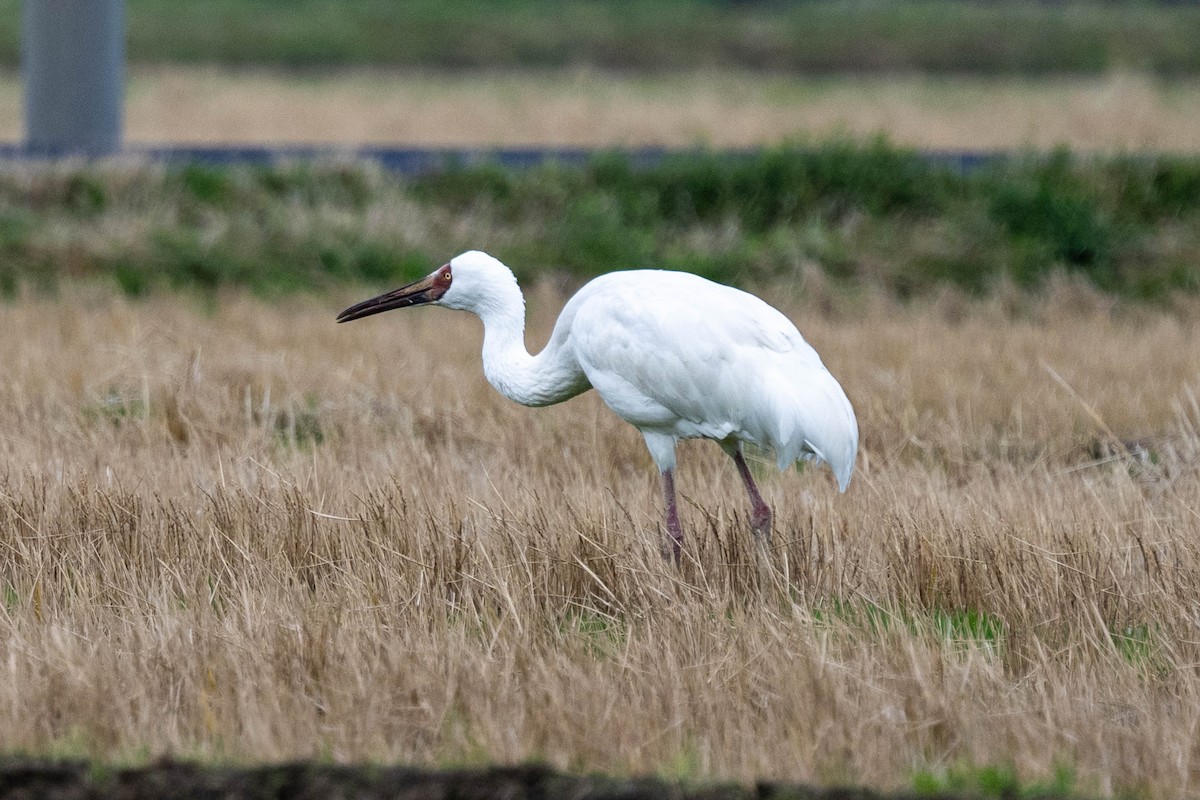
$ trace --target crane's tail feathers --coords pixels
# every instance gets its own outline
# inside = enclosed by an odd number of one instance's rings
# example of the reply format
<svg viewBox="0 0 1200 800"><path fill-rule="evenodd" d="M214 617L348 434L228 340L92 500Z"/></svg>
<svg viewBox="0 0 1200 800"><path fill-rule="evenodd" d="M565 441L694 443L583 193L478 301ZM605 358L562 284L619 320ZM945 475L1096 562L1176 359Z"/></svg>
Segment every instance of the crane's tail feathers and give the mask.
<svg viewBox="0 0 1200 800"><path fill-rule="evenodd" d="M840 492L845 492L852 476L855 458L853 453L847 458L843 453L841 458L836 455L828 455L806 439L805 444L808 451L801 454L800 459L805 460L816 460L823 461L829 465L834 473Z"/></svg>
<svg viewBox="0 0 1200 800"><path fill-rule="evenodd" d="M801 385L789 380L775 380L765 395L774 399L765 431L776 453L779 467L782 471L800 459L814 459L823 461L831 467L841 491L845 491L853 474L858 444L858 427L853 409L841 386L826 372Z"/></svg>

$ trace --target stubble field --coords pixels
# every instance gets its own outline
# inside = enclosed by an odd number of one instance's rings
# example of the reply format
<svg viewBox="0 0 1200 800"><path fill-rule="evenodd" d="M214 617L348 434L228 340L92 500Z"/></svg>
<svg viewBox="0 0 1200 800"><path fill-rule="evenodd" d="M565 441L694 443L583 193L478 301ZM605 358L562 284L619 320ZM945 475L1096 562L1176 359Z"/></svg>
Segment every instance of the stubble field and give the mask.
<svg viewBox="0 0 1200 800"><path fill-rule="evenodd" d="M764 287L760 292L789 313L843 383L859 414L863 444L851 489L839 496L826 469L760 475L778 522L770 553L755 554L738 478L715 446L698 441L680 449L686 559L678 571L659 558L659 483L639 437L590 394L551 409L522 409L495 394L480 375L478 323L462 314L427 308L338 327L332 316L357 295L262 302L233 294L206 305L176 295L131 302L85 286L66 287L57 299L26 297L0 309L0 750L137 763L163 754L238 762L307 758L433 765L541 760L559 768L745 781L760 779L951 787L980 768L1090 792L1184 794L1196 790L1200 703L1200 546L1195 535L1200 505L1200 358L1194 312L1115 309L1089 290L1062 284L1041 297L969 302L949 295L906 307L867 295L804 299L795 289ZM530 342L541 345L563 298L545 286L532 293Z"/></svg>
<svg viewBox="0 0 1200 800"><path fill-rule="evenodd" d="M541 72L504 70L462 73L424 70L336 70L297 74L275 70L150 66L132 68L126 98L126 141L132 144L319 143L349 147L367 144L465 147L550 145L589 147L645 146L734 148L775 145L784 140L819 140L834 136L884 136L901 145L919 148L976 151L1066 146L1085 151L1189 152L1200 148L1200 130L1194 110L1200 101L1200 83L1193 79L1163 80L1134 72L1088 77L995 77L898 75L813 77L733 71L705 71L646 76L591 70ZM0 73L0 140L18 141L23 137L19 75Z"/></svg>

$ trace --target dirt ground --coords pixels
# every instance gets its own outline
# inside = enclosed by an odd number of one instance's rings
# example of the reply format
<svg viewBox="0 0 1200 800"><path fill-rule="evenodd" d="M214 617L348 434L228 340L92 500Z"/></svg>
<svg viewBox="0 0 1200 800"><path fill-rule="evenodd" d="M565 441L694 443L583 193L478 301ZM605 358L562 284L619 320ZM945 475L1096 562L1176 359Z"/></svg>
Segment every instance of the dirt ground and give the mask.
<svg viewBox="0 0 1200 800"><path fill-rule="evenodd" d="M682 800L880 800L916 797L908 793L884 794L861 788L820 789L796 784L761 783L755 786L730 785L691 787L654 778L628 779L566 775L541 766L498 767L469 770L430 771L399 767L362 767L298 762L249 768L202 768L185 763L166 761L145 767L98 775L82 762L0 764L0 798L60 800L92 798L121 799L224 798L231 800L258 798L327 799L340 798L404 798L408 800L544 800L633 800L667 798ZM922 794L925 800L939 796Z"/></svg>

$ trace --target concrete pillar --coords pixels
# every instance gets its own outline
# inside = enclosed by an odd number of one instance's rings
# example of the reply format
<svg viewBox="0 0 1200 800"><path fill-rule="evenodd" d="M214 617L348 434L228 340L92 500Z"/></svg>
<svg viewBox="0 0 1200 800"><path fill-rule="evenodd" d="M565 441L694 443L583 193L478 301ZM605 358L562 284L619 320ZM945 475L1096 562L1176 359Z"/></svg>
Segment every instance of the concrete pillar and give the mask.
<svg viewBox="0 0 1200 800"><path fill-rule="evenodd" d="M55 155L79 154L95 156L118 152L122 141L124 61L124 0L23 0L22 63L27 150L36 154Z"/></svg>

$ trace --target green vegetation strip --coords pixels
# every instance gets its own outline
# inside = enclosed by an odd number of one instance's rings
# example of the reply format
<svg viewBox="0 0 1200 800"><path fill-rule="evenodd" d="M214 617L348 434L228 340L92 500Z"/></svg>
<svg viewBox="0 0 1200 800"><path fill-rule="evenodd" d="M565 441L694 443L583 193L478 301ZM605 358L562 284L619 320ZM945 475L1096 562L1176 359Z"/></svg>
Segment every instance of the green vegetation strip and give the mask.
<svg viewBox="0 0 1200 800"><path fill-rule="evenodd" d="M63 279L112 279L130 296L166 287L212 291L242 286L263 294L328 288L348 283L392 284L421 276L464 248L483 248L506 260L524 280L550 272L574 282L614 269L653 267L688 270L731 284L819 281L855 289L864 287L906 297L951 285L980 296L1003 284L1036 290L1054 273L1074 273L1114 296L1153 302L1200 290L1200 157L1077 158L1066 152L1015 158L966 174L889 144L836 142L809 148L782 148L745 156L699 154L671 157L653 168L637 169L619 154L602 157L584 167L548 166L524 171L482 166L405 179L369 164L303 163L274 167L48 166L11 166L0 174L0 291L10 296L24 290L52 291Z"/></svg>
<svg viewBox="0 0 1200 800"><path fill-rule="evenodd" d="M723 2L719 0L606 0L501 0L294 0L288 3L241 0L127 0L128 52L132 61L292 66L368 66L462 68L592 67L671 71L710 67L808 71L930 71L944 73L1102 73L1118 68L1178 76L1200 73L1200 9L1192 5L1146 2L1034 2L1022 0L983 3L936 0L817 2ZM14 68L19 62L20 0L0 0L0 63Z"/></svg>

